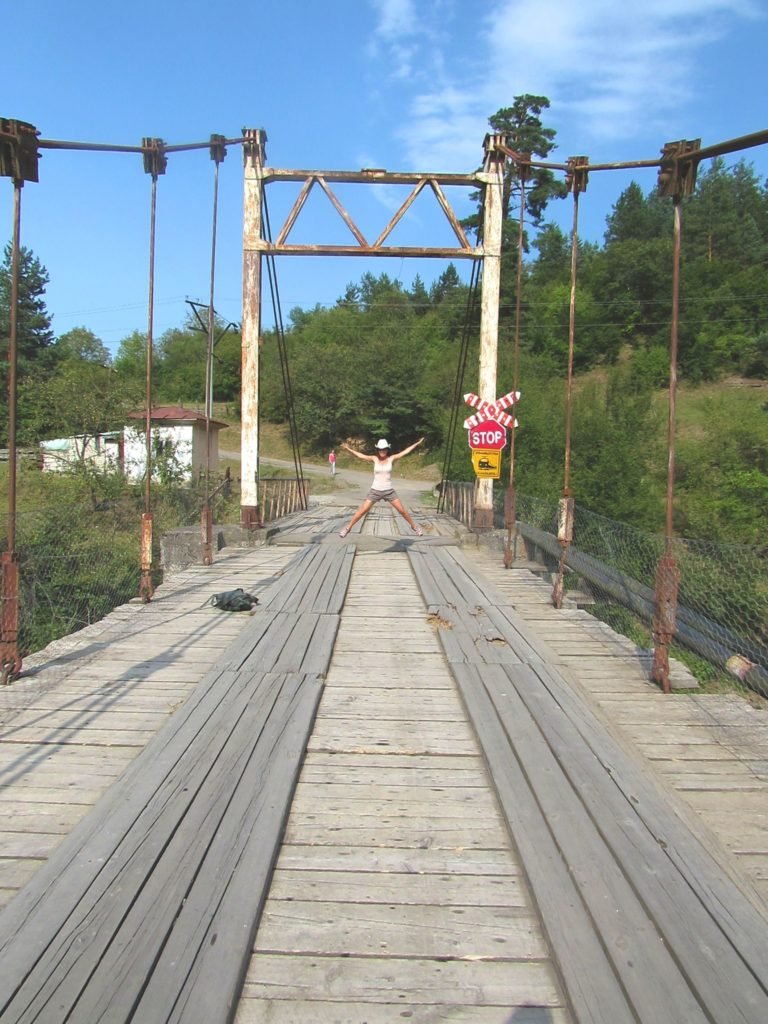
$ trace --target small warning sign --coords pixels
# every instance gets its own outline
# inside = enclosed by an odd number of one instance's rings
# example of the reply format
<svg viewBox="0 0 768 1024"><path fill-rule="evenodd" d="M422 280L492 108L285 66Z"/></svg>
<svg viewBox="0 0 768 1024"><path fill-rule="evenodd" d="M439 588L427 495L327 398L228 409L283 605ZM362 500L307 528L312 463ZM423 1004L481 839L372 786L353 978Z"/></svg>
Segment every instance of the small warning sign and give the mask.
<svg viewBox="0 0 768 1024"><path fill-rule="evenodd" d="M471 453L473 468L477 477L481 479L499 479L501 471L501 450L484 449L473 449Z"/></svg>

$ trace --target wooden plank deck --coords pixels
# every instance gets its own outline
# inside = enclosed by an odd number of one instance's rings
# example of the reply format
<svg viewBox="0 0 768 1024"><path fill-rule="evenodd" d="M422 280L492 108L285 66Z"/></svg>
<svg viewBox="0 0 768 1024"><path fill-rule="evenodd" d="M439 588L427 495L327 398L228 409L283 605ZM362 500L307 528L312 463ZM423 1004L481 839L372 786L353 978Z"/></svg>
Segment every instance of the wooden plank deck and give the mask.
<svg viewBox="0 0 768 1024"><path fill-rule="evenodd" d="M549 654L549 663L557 665L615 738L626 744L656 778L680 797L717 841L712 848L729 852L728 862L747 878L767 902L768 898L768 705L756 706L737 694L702 694L686 688L667 696L647 680L648 659L639 657L635 646L581 609L568 608L558 611L551 606L550 586L526 570L505 570L499 558L483 548L467 549L467 555L535 633ZM585 641L597 638L613 651L607 662L588 653ZM673 666L673 677L688 685L682 665Z"/></svg>
<svg viewBox="0 0 768 1024"><path fill-rule="evenodd" d="M377 507L344 543L336 535L350 509L314 507L279 525L272 547L220 556L216 566L175 577L149 606L132 605L27 663L37 673L0 693L0 894L11 903L0 915L0 1021L247 1021L446 1021L529 1024L659 1020L764 1022L766 1010L765 818L766 748L763 720L726 698L660 694L645 681L639 653L583 612L551 609L544 584L525 570L507 570L482 547L455 548L463 532L445 517L418 515L428 535L419 541L390 509ZM262 593L256 616L226 615L203 605L210 593L240 585Z"/></svg>
<svg viewBox="0 0 768 1024"><path fill-rule="evenodd" d="M768 917L765 906L741 880L724 871L724 860L679 817L677 806L611 737L525 623L490 583L484 583L478 600L476 567L452 550L415 550L410 556L425 595L443 594L443 603L431 607L441 624L440 634L467 707L474 722L540 910L577 1019L596 1021L677 1020L760 1021L768 1018ZM489 641L510 649L510 660L487 656ZM457 594L464 594L473 611L454 605ZM458 645L451 635L466 631L467 641Z"/></svg>
<svg viewBox="0 0 768 1024"><path fill-rule="evenodd" d="M3 1021L106 1020L213 1021L227 1017L237 1000L243 965L265 895L288 808L321 691L321 676L306 671L304 656L325 667L331 655L343 589L336 580L348 579L352 555L339 547L333 551L303 549L264 593L264 608L241 628L240 636L223 649L180 709L164 724L89 814L65 839L0 916L0 1012ZM315 628L324 616L336 627L322 629L323 644L314 643ZM331 600L323 613L313 611L324 588ZM275 672L288 653L289 668ZM323 588L326 576L334 577L333 587ZM98 732L109 734L108 722Z"/></svg>
<svg viewBox="0 0 768 1024"><path fill-rule="evenodd" d="M562 1024L569 1019L541 929L472 733L404 552L358 551L334 653L236 1018L238 1022L354 1021L381 1024L403 1018L416 1022L529 1020ZM366 525L381 534L385 515Z"/></svg>

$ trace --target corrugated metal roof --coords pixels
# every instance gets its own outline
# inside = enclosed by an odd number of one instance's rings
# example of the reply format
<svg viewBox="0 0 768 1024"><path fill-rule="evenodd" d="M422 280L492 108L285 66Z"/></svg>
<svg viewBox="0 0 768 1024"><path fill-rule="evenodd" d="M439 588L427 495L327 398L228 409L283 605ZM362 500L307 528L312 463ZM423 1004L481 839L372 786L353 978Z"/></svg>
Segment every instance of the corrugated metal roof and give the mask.
<svg viewBox="0 0 768 1024"><path fill-rule="evenodd" d="M197 411L178 406L154 406L151 411L151 423L205 423L206 419L204 414ZM128 414L130 420L146 420L146 411L136 411ZM211 426L222 428L229 427L228 423L211 418L210 422Z"/></svg>

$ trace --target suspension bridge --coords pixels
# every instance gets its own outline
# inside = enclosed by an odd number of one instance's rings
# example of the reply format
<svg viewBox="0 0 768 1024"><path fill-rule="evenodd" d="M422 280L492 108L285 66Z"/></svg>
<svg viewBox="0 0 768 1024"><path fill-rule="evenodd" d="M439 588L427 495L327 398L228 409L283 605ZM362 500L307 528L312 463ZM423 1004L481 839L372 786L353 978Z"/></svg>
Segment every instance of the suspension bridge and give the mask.
<svg viewBox="0 0 768 1024"><path fill-rule="evenodd" d="M430 255L483 262L478 402L495 402L502 177L509 159L524 173L536 163L489 135L483 169L471 175L283 171L265 167L264 133L247 129L240 140L211 137L215 175L228 145L243 145L245 177L241 522L250 546L214 551L211 503L205 495L200 562L153 584L152 473L146 472L140 595L100 621L23 660L18 651L19 582L15 530L15 370L11 371L8 535L2 566L0 799L4 813L0 833L0 1022L369 1022L450 1020L526 1024L669 1021L763 1024L768 1017L768 727L761 712L739 696L699 694L688 671L668 656L677 625L678 570L673 543L675 313L672 322L668 516L655 593L632 596L653 605L655 653L642 651L579 608L563 587L575 526L567 445L554 574L539 562L542 538L518 520L513 479L507 489L502 530L494 529L493 482L479 479L466 517L445 503L447 480L436 512L411 491L408 503L425 534L417 538L390 509L377 507L343 540L337 534L351 511L344 500L309 503L296 443L296 507L265 526L258 474L258 370L262 263L280 255ZM335 183L408 185L410 195L374 242L367 240L333 193ZM680 203L702 158L766 142L762 133L713 147L676 142L652 162L675 209L675 261L679 260ZM37 178L37 150L78 147L41 139L31 125L2 122L0 172L14 180L14 254L19 253L20 186ZM456 247L402 249L387 240L417 195L431 189L456 236ZM322 189L356 239L350 246L293 246L287 237L313 187ZM483 244L470 245L443 189L454 185L485 190ZM263 189L275 179L300 183L299 198L273 241ZM146 138L139 148L152 187L151 254L154 248L156 185L169 152L187 149ZM579 156L563 165L574 200L574 252L578 235L578 197L595 166ZM237 586L258 598L253 614L218 611L209 598ZM151 467L152 275L150 268L146 432ZM214 328L215 199L208 351ZM744 657L739 664L762 679L764 668ZM573 363L573 305L569 341L569 388Z"/></svg>

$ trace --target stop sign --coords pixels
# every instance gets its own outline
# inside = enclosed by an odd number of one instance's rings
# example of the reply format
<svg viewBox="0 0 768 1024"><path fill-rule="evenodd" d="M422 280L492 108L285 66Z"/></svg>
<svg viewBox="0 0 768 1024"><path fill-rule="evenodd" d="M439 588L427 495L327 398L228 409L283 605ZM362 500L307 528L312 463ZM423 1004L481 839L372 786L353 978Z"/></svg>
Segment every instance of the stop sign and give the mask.
<svg viewBox="0 0 768 1024"><path fill-rule="evenodd" d="M507 443L507 433L505 428L495 421L491 420L484 420L469 428L468 435L470 449L501 450Z"/></svg>

